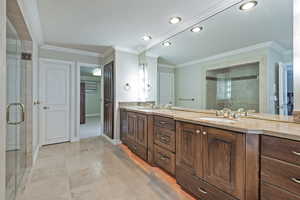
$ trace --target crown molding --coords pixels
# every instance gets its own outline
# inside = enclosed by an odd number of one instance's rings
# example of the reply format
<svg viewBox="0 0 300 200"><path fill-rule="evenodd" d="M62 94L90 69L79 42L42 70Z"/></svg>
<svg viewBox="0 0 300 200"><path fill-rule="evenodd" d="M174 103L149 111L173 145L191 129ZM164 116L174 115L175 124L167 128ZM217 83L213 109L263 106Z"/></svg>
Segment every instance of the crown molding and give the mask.
<svg viewBox="0 0 300 200"><path fill-rule="evenodd" d="M146 57L149 57L157 59L159 56L158 55L147 52L146 53Z"/></svg>
<svg viewBox="0 0 300 200"><path fill-rule="evenodd" d="M117 46L112 47L116 50L114 51L119 51L129 53L138 55L140 52L130 48L123 47Z"/></svg>
<svg viewBox="0 0 300 200"><path fill-rule="evenodd" d="M49 50L61 52L75 54L85 56L97 57L102 58L104 57L104 54L98 53L87 51L75 49L60 47L52 45L43 45L39 48L46 50Z"/></svg>
<svg viewBox="0 0 300 200"><path fill-rule="evenodd" d="M216 4L214 3L210 5L208 9L204 12L204 14L196 16L189 20L181 23L177 26L177 28L172 31L160 36L155 38L157 39L153 39L151 43L144 48L139 51L140 52L146 51L154 46L159 44L166 40L170 39L178 34L179 34L202 22L227 9L233 6L242 2L244 0L225 0L220 3Z"/></svg>
<svg viewBox="0 0 300 200"><path fill-rule="evenodd" d="M114 48L110 48L103 53L103 57L107 57L114 53L115 49Z"/></svg>
<svg viewBox="0 0 300 200"><path fill-rule="evenodd" d="M188 62L182 64L176 65L176 68L178 68L192 65L206 62L210 61L224 58L230 56L238 55L239 54L253 51L265 48L269 48L281 53L284 53L288 51L282 47L278 44L274 42L270 41L270 42L261 43L243 48L238 49L219 54L205 58Z"/></svg>
<svg viewBox="0 0 300 200"><path fill-rule="evenodd" d="M158 63L158 67L169 68L174 69L177 67L175 65L163 64Z"/></svg>

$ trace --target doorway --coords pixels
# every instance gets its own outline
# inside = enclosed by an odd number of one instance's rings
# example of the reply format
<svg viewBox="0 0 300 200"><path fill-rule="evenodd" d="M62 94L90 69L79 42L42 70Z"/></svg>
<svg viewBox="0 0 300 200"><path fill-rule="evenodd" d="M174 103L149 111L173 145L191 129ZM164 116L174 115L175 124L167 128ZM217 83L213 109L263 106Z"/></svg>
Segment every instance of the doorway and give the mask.
<svg viewBox="0 0 300 200"><path fill-rule="evenodd" d="M80 67L80 131L80 139L94 137L101 135L102 128L101 124L102 102L102 93L101 86L102 74L102 70L100 66L94 65L89 65L81 64Z"/></svg>
<svg viewBox="0 0 300 200"><path fill-rule="evenodd" d="M41 103L39 107L40 113L40 132L42 136L42 140L41 144L45 145L66 142L70 141L70 132L71 127L70 123L71 119L70 113L71 109L71 100L70 93L71 95L70 83L71 69L73 66L72 62L58 60L48 59L41 58L39 68L40 68L39 75L39 98Z"/></svg>
<svg viewBox="0 0 300 200"><path fill-rule="evenodd" d="M103 131L104 129L104 134L110 138L110 139L114 139L114 101L115 97L114 88L114 62L113 62L106 64L104 67L104 126Z"/></svg>
<svg viewBox="0 0 300 200"><path fill-rule="evenodd" d="M294 82L293 73L293 64L291 63L278 63L276 69L276 75L275 79L276 83L276 91L275 108L276 114L293 116L294 106L294 89L293 80Z"/></svg>

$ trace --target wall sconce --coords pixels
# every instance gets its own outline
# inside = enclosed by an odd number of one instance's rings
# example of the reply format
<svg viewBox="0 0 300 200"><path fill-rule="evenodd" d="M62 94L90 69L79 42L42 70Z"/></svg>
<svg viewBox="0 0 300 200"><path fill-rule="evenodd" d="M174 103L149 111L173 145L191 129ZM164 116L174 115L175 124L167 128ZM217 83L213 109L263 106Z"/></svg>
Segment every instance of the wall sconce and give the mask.
<svg viewBox="0 0 300 200"><path fill-rule="evenodd" d="M124 86L124 90L127 91L129 91L131 88L130 84L128 83L127 82Z"/></svg>

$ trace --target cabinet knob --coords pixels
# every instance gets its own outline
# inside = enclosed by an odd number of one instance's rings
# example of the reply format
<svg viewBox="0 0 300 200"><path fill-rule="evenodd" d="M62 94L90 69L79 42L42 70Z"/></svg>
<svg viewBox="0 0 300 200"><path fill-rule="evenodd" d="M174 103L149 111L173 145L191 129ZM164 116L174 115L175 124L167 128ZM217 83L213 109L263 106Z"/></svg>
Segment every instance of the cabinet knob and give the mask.
<svg viewBox="0 0 300 200"><path fill-rule="evenodd" d="M203 135L206 135L208 133L205 131L203 131Z"/></svg>
<svg viewBox="0 0 300 200"><path fill-rule="evenodd" d="M198 135L201 131L200 130L196 130L196 132Z"/></svg>

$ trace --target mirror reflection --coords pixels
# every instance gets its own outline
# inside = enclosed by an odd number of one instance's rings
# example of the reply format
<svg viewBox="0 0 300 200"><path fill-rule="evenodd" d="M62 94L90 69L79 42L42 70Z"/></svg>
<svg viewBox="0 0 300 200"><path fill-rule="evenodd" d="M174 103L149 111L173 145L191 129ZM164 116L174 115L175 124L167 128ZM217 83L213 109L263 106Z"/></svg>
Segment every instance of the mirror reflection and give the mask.
<svg viewBox="0 0 300 200"><path fill-rule="evenodd" d="M293 41L293 0L259 0L251 6L239 3L201 22L179 34L172 37L164 42L149 49L147 53L159 56L158 69L158 104L171 104L178 107L197 109L219 109L228 108L234 110L242 108L253 112L287 115L291 115L293 111L293 67L292 63Z"/></svg>

